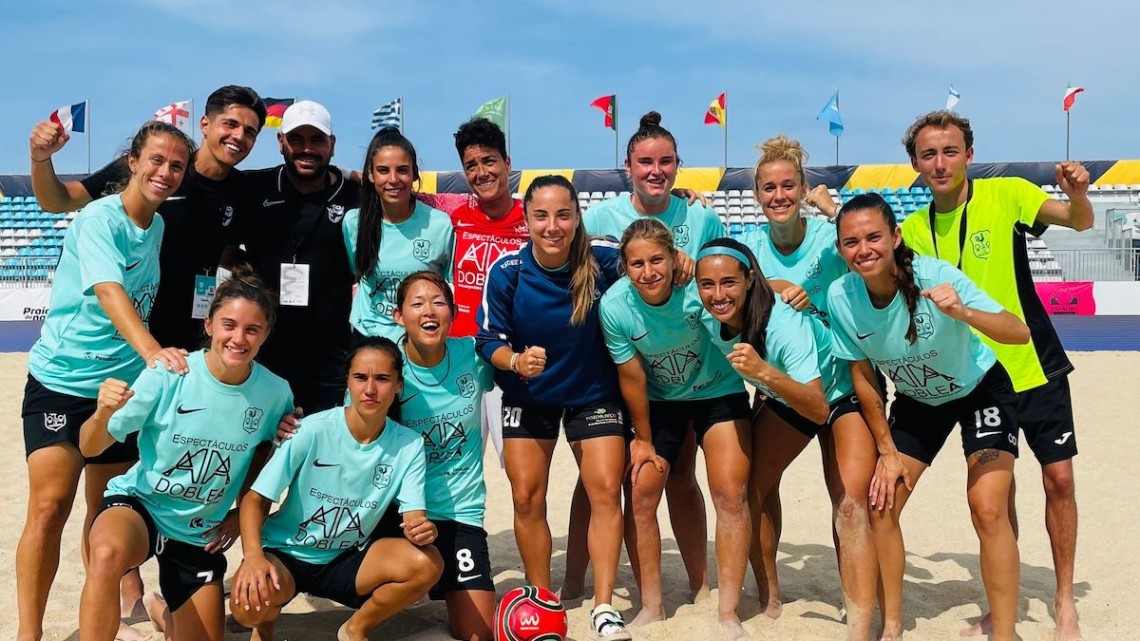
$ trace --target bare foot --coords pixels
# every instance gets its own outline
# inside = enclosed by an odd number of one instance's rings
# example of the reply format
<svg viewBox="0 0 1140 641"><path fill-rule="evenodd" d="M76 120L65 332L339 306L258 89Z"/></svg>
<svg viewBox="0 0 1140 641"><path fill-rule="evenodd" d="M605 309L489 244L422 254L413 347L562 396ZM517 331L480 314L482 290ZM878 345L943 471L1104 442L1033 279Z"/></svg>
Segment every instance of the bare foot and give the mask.
<svg viewBox="0 0 1140 641"><path fill-rule="evenodd" d="M711 595L709 587L706 583L691 595L692 603L698 604L708 599Z"/></svg>
<svg viewBox="0 0 1140 641"><path fill-rule="evenodd" d="M1073 602L1069 600L1064 603L1058 603L1055 608L1055 612L1056 628L1054 637L1054 641L1081 641L1083 638L1079 627L1077 611Z"/></svg>
<svg viewBox="0 0 1140 641"><path fill-rule="evenodd" d="M737 616L733 615L730 617L725 617L720 620L720 624L723 635L724 641L735 641L739 639L746 638L748 635Z"/></svg>
<svg viewBox="0 0 1140 641"><path fill-rule="evenodd" d="M338 629L337 636L338 641L367 641L367 635L354 635L349 632L349 622L347 621Z"/></svg>
<svg viewBox="0 0 1140 641"><path fill-rule="evenodd" d="M632 627L640 626L664 620L664 614L662 609L659 605L657 608L653 608L643 607L641 610L628 625Z"/></svg>
<svg viewBox="0 0 1140 641"><path fill-rule="evenodd" d="M772 619L778 619L782 613L782 601L778 598L773 599L768 599L766 604L764 600L761 600L761 604L764 608L763 614Z"/></svg>
<svg viewBox="0 0 1140 641"><path fill-rule="evenodd" d="M125 600L121 602L121 611L120 616L124 619L129 619L146 617L147 613L141 597L140 598L131 600Z"/></svg>
<svg viewBox="0 0 1140 641"><path fill-rule="evenodd" d="M121 621L119 628L115 636L115 641L143 641L149 638L150 634L145 634L135 629L124 622Z"/></svg>
<svg viewBox="0 0 1140 641"><path fill-rule="evenodd" d="M582 581L566 579L558 592L560 600L571 600L581 598L584 592L584 586Z"/></svg>
<svg viewBox="0 0 1140 641"><path fill-rule="evenodd" d="M141 600L147 615L150 619L156 631L162 633L166 641L171 641L172 638L173 624L172 618L164 598L157 592L150 592L143 595Z"/></svg>
<svg viewBox="0 0 1140 641"><path fill-rule="evenodd" d="M884 625L884 628L879 641L898 641L902 636L902 632L901 625L889 625L891 626Z"/></svg>
<svg viewBox="0 0 1140 641"><path fill-rule="evenodd" d="M970 626L960 631L960 636L965 637L969 637L989 635L992 631L992 622L990 613L986 612L979 620Z"/></svg>

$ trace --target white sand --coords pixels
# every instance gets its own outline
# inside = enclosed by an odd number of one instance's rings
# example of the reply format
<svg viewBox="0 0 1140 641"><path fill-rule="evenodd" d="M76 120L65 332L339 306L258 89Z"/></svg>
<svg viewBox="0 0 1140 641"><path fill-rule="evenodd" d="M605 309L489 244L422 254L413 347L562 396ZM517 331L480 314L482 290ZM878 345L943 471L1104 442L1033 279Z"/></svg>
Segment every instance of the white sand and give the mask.
<svg viewBox="0 0 1140 641"><path fill-rule="evenodd" d="M1075 463L1081 517L1075 590L1085 638L1106 641L1140 638L1140 557L1131 538L1140 526L1140 512L1133 502L1140 498L1140 478L1134 461L1140 450L1136 385L1140 378L1140 354L1100 352L1071 355L1079 370L1072 377L1081 452ZM980 614L984 598L979 571L978 548L965 501L965 468L957 435L953 436L908 505L903 524L908 552L904 612L907 639L956 639L961 628ZM813 444L788 471L783 482L784 534L780 549L780 576L786 603L782 617L774 622L758 613L753 579L749 573L741 613L746 630L756 639L843 639L846 630L838 618L841 595L829 530L830 509L822 481L818 449ZM0 497L5 517L0 554L0 639L13 639L16 629L14 555L26 507L26 479L19 414L26 372L24 355L0 354L0 412L7 437L0 449L0 469L7 470ZM1044 501L1038 465L1026 449L1017 467L1021 524L1022 620L1017 629L1024 641L1052 639L1053 577L1050 548L1043 524ZM636 640L716 639L715 598L699 605L686 604L686 579L662 505L665 598L669 619L635 630ZM60 570L48 604L44 639L78 639L77 608L83 578L78 539L83 507L80 498L66 529ZM487 460L489 505L486 522L499 594L522 583L521 565L514 545L509 486L496 461ZM289 606L278 627L278 639L331 639L349 611L328 602L300 597ZM380 628L373 639L447 640L444 605L434 604L400 615ZM555 542L554 578L560 582L571 482L556 482L549 499ZM571 638L589 640L589 599L569 602ZM630 619L634 613L629 598L636 592L628 565L621 566L614 605ZM554 479L573 479L573 462L563 442L555 458ZM142 568L150 587L158 585L153 561ZM237 546L229 552L231 574L241 558ZM136 623L137 630L152 632L149 622ZM226 639L248 639L248 634L228 634ZM713 510L708 508L711 536ZM710 568L715 568L710 544Z"/></svg>

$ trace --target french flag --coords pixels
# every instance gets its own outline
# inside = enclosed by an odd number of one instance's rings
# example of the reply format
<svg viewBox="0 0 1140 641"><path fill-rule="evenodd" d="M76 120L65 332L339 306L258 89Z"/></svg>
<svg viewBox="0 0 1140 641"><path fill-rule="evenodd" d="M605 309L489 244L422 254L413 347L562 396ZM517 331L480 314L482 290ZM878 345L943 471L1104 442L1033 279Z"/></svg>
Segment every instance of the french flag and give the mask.
<svg viewBox="0 0 1140 641"><path fill-rule="evenodd" d="M76 131L74 132L85 133L86 115L86 102L76 104L63 106L51 114L50 120L59 125L67 132Z"/></svg>

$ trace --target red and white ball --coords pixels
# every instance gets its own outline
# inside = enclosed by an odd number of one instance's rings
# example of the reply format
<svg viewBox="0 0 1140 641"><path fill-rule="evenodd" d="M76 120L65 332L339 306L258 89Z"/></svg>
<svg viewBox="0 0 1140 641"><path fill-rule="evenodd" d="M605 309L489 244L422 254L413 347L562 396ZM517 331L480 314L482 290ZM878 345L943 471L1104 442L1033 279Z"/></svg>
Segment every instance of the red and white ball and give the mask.
<svg viewBox="0 0 1140 641"><path fill-rule="evenodd" d="M504 596L496 609L494 641L564 641L567 633L567 619L565 611L557 596L547 589L528 585L513 589Z"/></svg>

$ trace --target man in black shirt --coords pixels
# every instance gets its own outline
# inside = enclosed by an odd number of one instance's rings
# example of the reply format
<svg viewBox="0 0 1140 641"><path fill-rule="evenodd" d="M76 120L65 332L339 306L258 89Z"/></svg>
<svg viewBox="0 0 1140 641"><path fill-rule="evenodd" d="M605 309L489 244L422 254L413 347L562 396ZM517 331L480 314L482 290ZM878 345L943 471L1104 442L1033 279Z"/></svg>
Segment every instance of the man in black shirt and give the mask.
<svg viewBox="0 0 1140 641"><path fill-rule="evenodd" d="M161 345L196 350L204 341L203 324L219 264L226 246L241 242L234 232L240 227L245 179L236 166L250 153L266 116L266 110L258 94L249 87L225 86L210 94L200 126L204 142L195 154L179 190L158 208L166 226L160 252L160 284L149 319L149 330ZM68 136L58 125L45 120L36 126L31 135L31 174L33 191L43 210L55 213L78 210L92 200L113 192L131 176L124 160L119 158L81 181L61 183L51 164L51 155L67 142Z"/></svg>
<svg viewBox="0 0 1140 641"><path fill-rule="evenodd" d="M354 277L349 264L341 226L346 211L359 205L360 187L330 164L335 148L330 112L318 103L302 100L289 107L284 113L278 139L285 163L275 168L245 172L250 184L248 210L241 231L249 261L266 282L282 295L277 324L258 355L261 363L290 382L296 403L307 415L343 403L346 378L344 361L349 346L350 328L348 321Z"/></svg>

